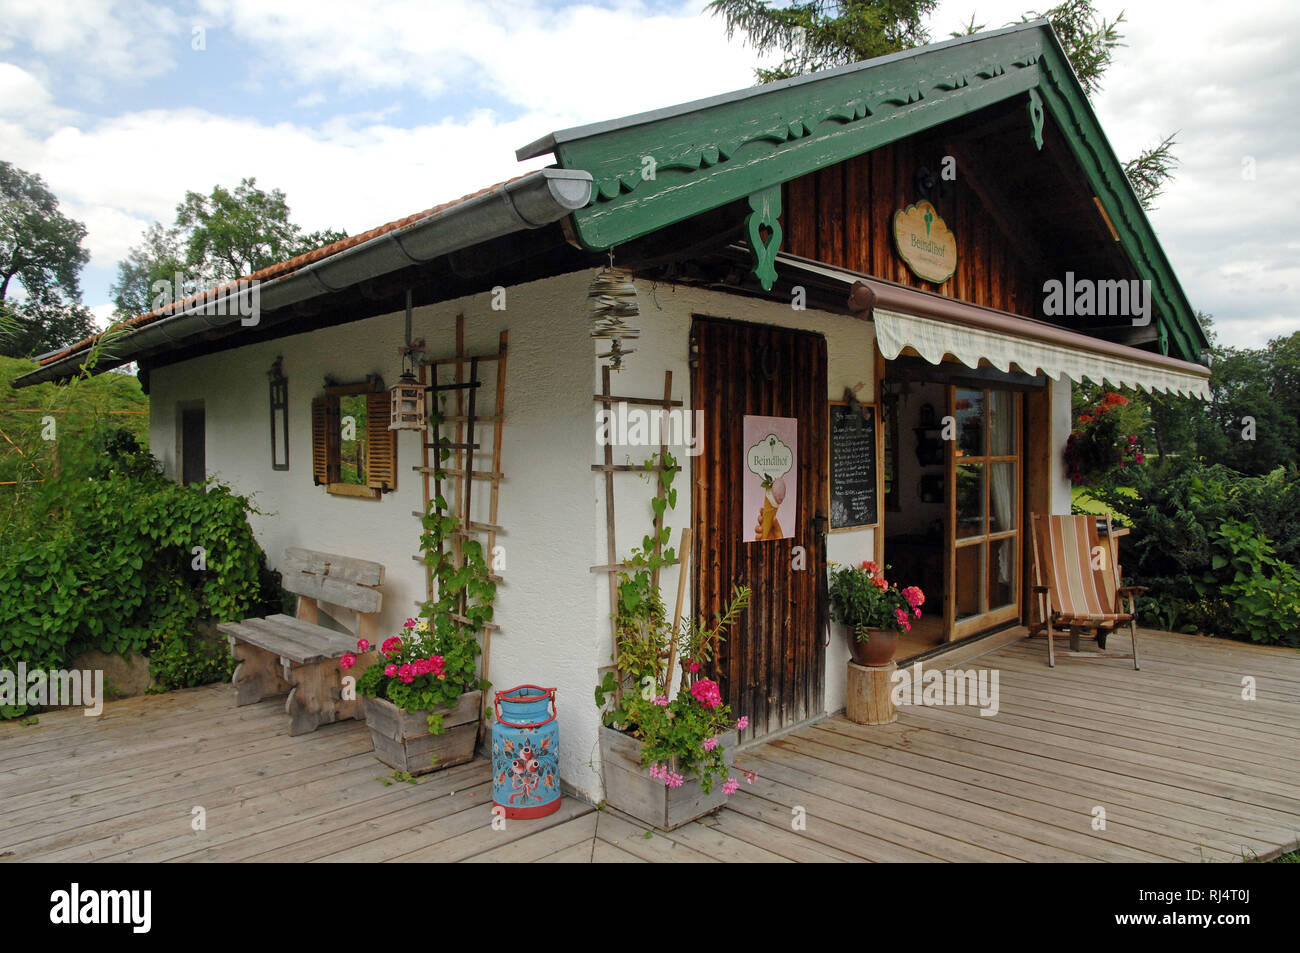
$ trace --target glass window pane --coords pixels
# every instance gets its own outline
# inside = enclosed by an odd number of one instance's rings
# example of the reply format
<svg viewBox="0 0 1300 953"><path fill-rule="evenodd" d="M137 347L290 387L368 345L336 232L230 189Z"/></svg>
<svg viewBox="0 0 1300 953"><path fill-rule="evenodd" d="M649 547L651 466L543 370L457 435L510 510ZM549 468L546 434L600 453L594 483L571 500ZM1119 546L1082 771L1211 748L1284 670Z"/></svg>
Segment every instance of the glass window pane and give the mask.
<svg viewBox="0 0 1300 953"><path fill-rule="evenodd" d="M956 388L955 393L954 417L956 421L958 442L957 456L984 456L984 441L985 391Z"/></svg>
<svg viewBox="0 0 1300 953"><path fill-rule="evenodd" d="M990 463L990 509L989 534L1013 531L1017 525L1017 502L1018 496L1016 464L1009 461Z"/></svg>
<svg viewBox="0 0 1300 953"><path fill-rule="evenodd" d="M1016 394L1010 391L993 390L989 392L989 432L990 456L1010 456L1016 454L1016 422L1015 418Z"/></svg>
<svg viewBox="0 0 1300 953"><path fill-rule="evenodd" d="M339 397L341 430L339 448L341 483L365 486L367 482L367 442L366 438L367 416L366 395L360 394Z"/></svg>
<svg viewBox="0 0 1300 953"><path fill-rule="evenodd" d="M961 463L955 467L956 483L956 534L957 538L985 535L985 499L986 464L981 463Z"/></svg>
<svg viewBox="0 0 1300 953"><path fill-rule="evenodd" d="M984 567L987 543L980 543L956 548L955 608L955 618L960 619L977 615L982 612L980 598L986 575Z"/></svg>
<svg viewBox="0 0 1300 953"><path fill-rule="evenodd" d="M1014 536L990 542L991 558L988 565L988 606L990 610L1011 605L1015 602L1017 563L1017 541Z"/></svg>

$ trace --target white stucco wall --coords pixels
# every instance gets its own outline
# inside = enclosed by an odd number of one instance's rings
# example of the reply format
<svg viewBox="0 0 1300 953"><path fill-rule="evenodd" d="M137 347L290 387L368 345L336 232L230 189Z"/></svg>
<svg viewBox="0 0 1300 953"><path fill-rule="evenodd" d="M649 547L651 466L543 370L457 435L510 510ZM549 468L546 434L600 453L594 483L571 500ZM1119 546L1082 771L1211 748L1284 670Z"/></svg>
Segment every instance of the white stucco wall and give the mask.
<svg viewBox="0 0 1300 953"><path fill-rule="evenodd" d="M1056 514L1070 514L1072 505L1071 484L1065 468L1063 450L1072 430L1072 411L1071 406L1072 384L1068 377L1063 376L1058 380L1051 381L1051 432L1050 436L1052 449L1051 460L1051 513Z"/></svg>
<svg viewBox="0 0 1300 953"><path fill-rule="evenodd" d="M599 796L599 769L593 758L596 719L591 694L600 657L607 653L608 631L594 626L596 582L592 574L595 507L589 466L593 442L591 372L593 347L583 313L589 273L509 288L506 311L492 311L488 294L415 310L414 335L425 339L435 357L453 355L455 314L464 311L468 352L495 353L500 329L510 331L500 511L506 563L497 603L498 632L492 639L490 679L497 689L527 682L557 687L562 737L562 777L589 796ZM207 471L253 499L261 514L253 517L253 527L273 566L279 566L286 546L300 546L378 561L387 567L380 633L393 634L424 597L423 568L414 559L421 529L412 512L423 509L420 476L410 469L421 461L418 433L399 432L397 490L378 501L334 496L312 483L310 400L322 392L326 374L344 383L378 372L390 387L400 372L398 349L403 337L403 314L397 313L224 352L158 369L151 374L151 444L172 476L176 471L175 404L191 399L205 402ZM290 471L271 470L267 369L282 354L290 401ZM487 483L475 484L475 519L487 520ZM481 400L491 402L495 381L492 365L485 365ZM334 613L350 625L348 612Z"/></svg>

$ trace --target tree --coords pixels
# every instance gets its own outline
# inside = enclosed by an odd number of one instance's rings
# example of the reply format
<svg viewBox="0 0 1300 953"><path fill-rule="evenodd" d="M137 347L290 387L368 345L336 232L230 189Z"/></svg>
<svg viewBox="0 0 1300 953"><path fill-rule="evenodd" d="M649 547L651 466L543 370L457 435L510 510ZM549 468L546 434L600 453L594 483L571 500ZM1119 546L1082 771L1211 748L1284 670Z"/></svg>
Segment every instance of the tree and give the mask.
<svg viewBox="0 0 1300 953"><path fill-rule="evenodd" d="M1090 0L1066 0L1044 12L1032 12L1022 16L1021 23L1042 18L1049 21L1085 93L1090 97L1101 89L1100 79L1112 63L1114 49L1124 45L1118 27L1125 20L1123 11L1110 23L1097 14Z"/></svg>
<svg viewBox="0 0 1300 953"><path fill-rule="evenodd" d="M14 278L20 284L27 300L45 304L63 300L76 301L80 298L79 273L89 260L89 253L80 245L86 234L85 225L62 214L58 201L39 175L26 172L9 162L0 160L0 303L7 302Z"/></svg>
<svg viewBox="0 0 1300 953"><path fill-rule="evenodd" d="M769 0L711 0L706 9L725 20L728 39L742 31L760 56L777 50L786 54L784 62L772 69L756 68L759 83L766 83L924 45L930 40L920 21L937 7L937 0L804 0L780 9L772 7Z"/></svg>
<svg viewBox="0 0 1300 953"><path fill-rule="evenodd" d="M27 357L61 349L82 340L97 332L98 328L89 310L80 303L28 300L12 304L0 304L0 354L9 357Z"/></svg>
<svg viewBox="0 0 1300 953"><path fill-rule="evenodd" d="M346 237L346 232L328 229L307 234L291 218L284 191L258 189L254 178L245 178L232 190L217 184L208 195L188 191L176 208L175 223L168 227L156 221L146 232L140 245L131 249L126 260L119 263L117 279L111 290L119 318L150 312L174 299L253 273L268 266ZM169 289L162 293L162 281Z"/></svg>
<svg viewBox="0 0 1300 953"><path fill-rule="evenodd" d="M724 18L729 40L740 31L759 55L782 51L786 57L775 69L756 68L756 76L761 84L923 45L930 39L920 21L937 7L937 0L804 0L779 9L771 6L771 0L712 0L705 9ZM1092 0L1066 0L1045 11L1025 13L1020 22L1044 18L1050 22L1081 85L1088 97L1101 89L1101 78L1112 63L1115 49L1125 45L1119 27L1124 21L1123 11L1110 22L1096 12ZM1178 164L1172 152L1176 137L1171 135L1123 165L1143 208L1149 209ZM953 38L975 34L984 28L972 19Z"/></svg>
<svg viewBox="0 0 1300 953"><path fill-rule="evenodd" d="M157 282L165 282L170 286L176 284L176 275L183 275L188 270L176 228L167 229L156 221L146 230L141 244L130 249L127 258L118 264L118 278L110 290L117 317L131 317L153 311L156 294L153 290Z"/></svg>

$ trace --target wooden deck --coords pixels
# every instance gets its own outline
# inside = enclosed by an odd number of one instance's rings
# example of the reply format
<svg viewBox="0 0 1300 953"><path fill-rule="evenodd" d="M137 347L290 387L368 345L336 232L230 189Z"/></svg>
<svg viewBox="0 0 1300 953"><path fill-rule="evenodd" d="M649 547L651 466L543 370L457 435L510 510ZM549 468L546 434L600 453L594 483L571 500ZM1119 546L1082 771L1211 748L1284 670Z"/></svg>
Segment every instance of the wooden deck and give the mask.
<svg viewBox="0 0 1300 953"><path fill-rule="evenodd" d="M221 685L110 703L98 719L66 710L41 715L38 726L0 725L0 859L15 861L653 861L1231 861L1271 855L1300 841L1300 652L1149 632L1142 642L1143 671L1123 661L1060 660L1049 670L1042 642L1019 642L964 666L998 669L1001 711L982 718L976 708L904 708L896 724L865 728L835 716L742 752L738 766L758 773L718 815L672 833L646 835L645 825L567 797L558 815L492 830L488 765L481 760L411 783L381 784L388 770L373 758L365 726L349 721L290 739L280 701L235 708L232 687ZM1241 700L1244 676L1257 679L1257 701ZM206 830L191 829L196 806L205 810ZM1105 830L1093 830L1096 808L1105 809ZM798 807L805 813L805 829L791 828Z"/></svg>

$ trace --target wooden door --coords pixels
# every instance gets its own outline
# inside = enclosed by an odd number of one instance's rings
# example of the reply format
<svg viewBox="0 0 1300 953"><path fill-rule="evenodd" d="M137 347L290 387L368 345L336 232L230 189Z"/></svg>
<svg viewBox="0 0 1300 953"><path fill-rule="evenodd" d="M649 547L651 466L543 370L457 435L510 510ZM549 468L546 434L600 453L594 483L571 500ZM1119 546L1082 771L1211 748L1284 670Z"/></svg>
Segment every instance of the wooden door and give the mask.
<svg viewBox="0 0 1300 953"><path fill-rule="evenodd" d="M711 672L734 716L750 718L741 740L758 738L823 712L824 650L827 610L825 574L827 378L826 343L822 336L772 327L696 317L692 329L692 406L703 411L703 452L693 460L694 600L696 612L710 619L728 604L733 585L749 586L751 603L720 648ZM743 512L743 420L746 414L797 419L797 498L791 538L744 542L746 523L754 524L758 514Z"/></svg>

